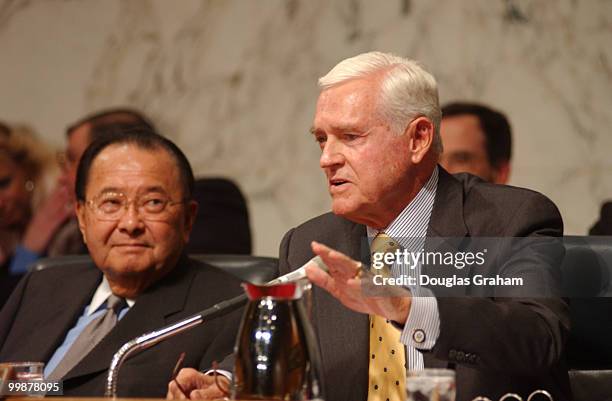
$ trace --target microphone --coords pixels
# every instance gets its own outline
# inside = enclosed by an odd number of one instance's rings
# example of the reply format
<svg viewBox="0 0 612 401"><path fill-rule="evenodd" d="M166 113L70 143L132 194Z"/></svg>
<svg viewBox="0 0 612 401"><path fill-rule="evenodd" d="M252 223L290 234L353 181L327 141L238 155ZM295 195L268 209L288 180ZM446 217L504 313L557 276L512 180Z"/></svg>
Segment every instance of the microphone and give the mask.
<svg viewBox="0 0 612 401"><path fill-rule="evenodd" d="M313 262L322 270L326 272L329 270L327 266L323 261L320 256L315 256L299 268L284 275L268 282L268 283L264 285L274 285L281 284L289 282L294 282L306 278L306 267L309 263Z"/></svg>
<svg viewBox="0 0 612 401"><path fill-rule="evenodd" d="M195 317L199 316L203 320L210 320L231 312L237 309L243 305L247 299L246 294L242 294L235 297L218 303L200 312ZM264 284L264 286L270 286L292 282L295 282L307 278L306 273L306 268L309 263L313 262L322 270L326 272L328 271L328 267L323 261L320 256L315 256L299 268Z"/></svg>
<svg viewBox="0 0 612 401"><path fill-rule="evenodd" d="M166 339L188 330L202 323L206 320L210 320L222 316L235 310L243 306L247 300L246 294L242 294L233 298L218 303L190 317L169 325L162 328L139 336L125 343L113 356L107 376L105 396L116 398L117 382L119 371L124 361L131 355L136 352L149 348ZM274 285L297 281L306 278L306 267L310 262L314 262L318 267L327 272L328 268L318 255L310 260L298 269L270 281L263 285Z"/></svg>

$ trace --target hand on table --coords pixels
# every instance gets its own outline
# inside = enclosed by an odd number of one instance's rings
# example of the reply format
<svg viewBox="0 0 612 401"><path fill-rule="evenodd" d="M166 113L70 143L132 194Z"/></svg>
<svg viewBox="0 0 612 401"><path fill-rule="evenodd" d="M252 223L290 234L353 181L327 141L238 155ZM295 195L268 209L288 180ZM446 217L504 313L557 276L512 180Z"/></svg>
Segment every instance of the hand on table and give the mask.
<svg viewBox="0 0 612 401"><path fill-rule="evenodd" d="M320 243L313 241L311 247L314 253L319 256L328 267L330 271L326 272L311 264L306 269L307 275L311 282L324 289L337 299L348 308L361 313L378 315L402 324L407 320L411 305L411 296L408 290L397 287L392 288L393 296L376 297L366 296L363 292L362 280L371 277L370 273L363 274L360 263L341 253Z"/></svg>
<svg viewBox="0 0 612 401"><path fill-rule="evenodd" d="M226 395L216 386L214 374L206 374L191 368L182 368L175 379L168 384L168 388L167 399L190 399L194 400L199 399L207 400L214 399L222 399ZM221 375L217 375L217 380L224 388L229 388L230 383L229 379ZM181 387L185 392L181 391Z"/></svg>

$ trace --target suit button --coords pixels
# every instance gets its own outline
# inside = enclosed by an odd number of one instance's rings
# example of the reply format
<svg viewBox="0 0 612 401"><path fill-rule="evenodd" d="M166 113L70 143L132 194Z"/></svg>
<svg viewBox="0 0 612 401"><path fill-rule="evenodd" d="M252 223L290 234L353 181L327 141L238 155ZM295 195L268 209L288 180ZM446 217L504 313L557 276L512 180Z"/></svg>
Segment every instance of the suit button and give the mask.
<svg viewBox="0 0 612 401"><path fill-rule="evenodd" d="M451 351L450 349L448 356L450 360L455 360L457 355L457 351L453 349Z"/></svg>
<svg viewBox="0 0 612 401"><path fill-rule="evenodd" d="M459 351L457 352L457 356L456 358L458 362L464 362L465 360L465 353L461 351Z"/></svg>

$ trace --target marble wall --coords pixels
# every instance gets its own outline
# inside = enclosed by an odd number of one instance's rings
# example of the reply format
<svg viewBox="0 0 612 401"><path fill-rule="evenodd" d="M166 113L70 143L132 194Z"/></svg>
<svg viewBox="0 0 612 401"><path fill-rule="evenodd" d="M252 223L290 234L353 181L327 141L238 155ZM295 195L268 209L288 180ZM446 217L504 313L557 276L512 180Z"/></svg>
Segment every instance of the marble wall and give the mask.
<svg viewBox="0 0 612 401"><path fill-rule="evenodd" d="M567 233L583 234L597 217L600 201L612 197L612 66L612 0L387 0L259 0L181 0L1 0L0 13L0 119L29 122L55 146L62 146L65 126L87 112L108 106L131 105L149 113L162 130L185 150L199 175L224 176L236 179L248 197L255 237L255 253L274 256L283 233L303 220L330 209L322 173L318 169L318 148L308 133L317 96L316 79L341 59L368 50L390 51L422 61L439 80L441 100L469 99L489 103L509 113L515 133L515 156L511 184L537 189L552 198L563 212Z"/></svg>

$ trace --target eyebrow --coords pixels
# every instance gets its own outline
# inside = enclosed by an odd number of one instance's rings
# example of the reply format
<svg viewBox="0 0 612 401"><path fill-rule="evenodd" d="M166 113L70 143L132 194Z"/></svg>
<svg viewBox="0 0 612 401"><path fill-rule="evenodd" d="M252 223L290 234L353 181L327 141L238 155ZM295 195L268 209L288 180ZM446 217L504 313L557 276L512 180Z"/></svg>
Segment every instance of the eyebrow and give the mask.
<svg viewBox="0 0 612 401"><path fill-rule="evenodd" d="M140 193L148 193L155 192L167 194L167 192L164 187L158 186L150 186L144 188L144 191L137 191ZM116 187L105 187L98 193L101 193L99 194L116 192L123 193L125 188L123 189Z"/></svg>
<svg viewBox="0 0 612 401"><path fill-rule="evenodd" d="M331 127L331 132L337 132L341 133L352 132L357 132L355 125L349 124L345 124L343 125L339 125ZM310 134L315 135L318 133L326 133L324 130L318 129L313 126L309 129ZM369 129L368 131L364 131L366 132L370 131Z"/></svg>

